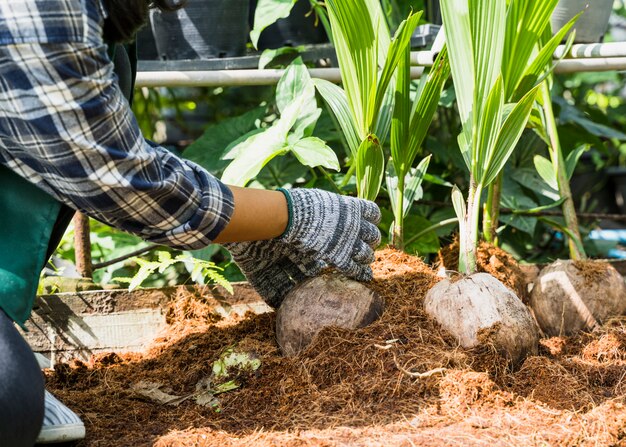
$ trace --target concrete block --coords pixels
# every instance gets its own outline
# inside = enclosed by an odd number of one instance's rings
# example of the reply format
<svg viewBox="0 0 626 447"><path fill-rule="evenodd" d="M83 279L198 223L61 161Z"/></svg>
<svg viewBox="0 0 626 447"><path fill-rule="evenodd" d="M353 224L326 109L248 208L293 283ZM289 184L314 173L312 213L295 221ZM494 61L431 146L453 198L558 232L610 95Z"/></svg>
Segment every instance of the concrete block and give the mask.
<svg viewBox="0 0 626 447"><path fill-rule="evenodd" d="M120 290L87 291L37 296L31 317L26 324L27 331L22 333L34 351L46 357L52 366L58 361L74 359L88 360L91 355L102 352L141 352L152 342L167 325L165 313L169 302L174 299L183 288L185 292L200 294L218 316L225 318L250 312L259 314L272 311L248 284L244 283L233 284L235 294L231 295L221 289L198 286L183 286L154 289L139 289L134 291Z"/></svg>

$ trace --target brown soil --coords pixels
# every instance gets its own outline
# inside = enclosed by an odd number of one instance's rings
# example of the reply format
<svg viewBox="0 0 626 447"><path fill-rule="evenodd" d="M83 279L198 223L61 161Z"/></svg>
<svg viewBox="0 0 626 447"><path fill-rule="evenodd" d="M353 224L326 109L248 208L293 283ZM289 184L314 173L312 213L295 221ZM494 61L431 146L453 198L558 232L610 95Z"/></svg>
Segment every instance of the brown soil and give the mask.
<svg viewBox="0 0 626 447"><path fill-rule="evenodd" d="M511 373L504 360L487 347L470 351L459 348L452 339L424 316L422 308L423 295L438 280L432 270L420 260L392 250L379 251L372 287L384 297L387 306L383 317L369 327L353 331L326 328L305 352L294 358L280 358L274 337L273 314L249 315L239 321L217 321L199 295L179 296L169 311L170 328L146 354L102 354L88 363L63 364L47 372L48 388L79 413L87 425L87 439L78 446L153 446L157 447L254 446L451 446L455 445L528 446L626 446L626 320L615 320L593 334L542 340L539 356L528 358L519 370ZM230 346L253 353L263 364L256 372L240 376L240 389L218 395L220 411L200 406L190 399L175 407L151 402L139 397L132 387L141 381L159 382L165 392L180 396L193 393L197 383L210 374L213 362Z"/></svg>

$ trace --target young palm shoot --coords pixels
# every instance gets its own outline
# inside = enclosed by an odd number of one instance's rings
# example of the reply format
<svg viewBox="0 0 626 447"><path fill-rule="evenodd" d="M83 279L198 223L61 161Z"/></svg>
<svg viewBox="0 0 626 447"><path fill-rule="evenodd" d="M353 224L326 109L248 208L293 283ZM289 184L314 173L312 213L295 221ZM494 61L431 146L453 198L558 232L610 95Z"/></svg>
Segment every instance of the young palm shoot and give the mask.
<svg viewBox="0 0 626 447"><path fill-rule="evenodd" d="M327 5L333 38L343 82L343 89L327 81L315 79L316 87L334 114L343 132L349 148L357 179L357 190L359 197L374 200L377 196L381 186L384 172L384 159L382 145L389 135L393 105L393 89L390 88L398 65L403 58L410 44L410 38L421 17L421 13L412 14L401 24L392 41L385 21L380 2L369 0L327 0Z"/></svg>
<svg viewBox="0 0 626 447"><path fill-rule="evenodd" d="M394 218L391 234L391 243L399 249L404 249L404 220L417 196L430 161L430 156L426 157L414 169L412 166L421 148L438 105L442 90L450 73L450 68L445 47L439 54L428 76L422 77L414 103L411 102L410 49L407 47L398 67L394 108L391 131L391 159L387 169L386 178L387 189L390 196Z"/></svg>
<svg viewBox="0 0 626 447"><path fill-rule="evenodd" d="M574 25L580 14L573 18L553 36L550 33L550 19L559 0L511 0L506 11L506 30L501 71L504 85L504 97L506 102L513 102L519 100L529 89L542 82L552 71L556 65L553 61L553 54L564 38ZM502 179L500 175L497 180L490 185L487 202L484 208L483 221L483 229L484 239L497 245L497 232L500 204L500 194L502 186ZM571 46L574 36L572 32L565 47Z"/></svg>
<svg viewBox="0 0 626 447"><path fill-rule="evenodd" d="M467 203L463 202L460 190L454 189L453 200L461 227L459 266L461 273L469 275L454 283L446 279L437 284L428 294L425 300L425 310L458 339L463 347L472 347L487 341L514 363L518 363L530 353L536 352L538 336L530 313L518 297L490 274L476 273L476 254L482 193L497 177L512 153L528 121L537 93L537 87L520 92L519 99L511 103L506 102L503 72L504 49L507 32L506 8L508 0L442 0L441 4L452 75L462 124L462 131L458 138L463 157L470 173L470 181Z"/></svg>
<svg viewBox="0 0 626 447"><path fill-rule="evenodd" d="M377 197L384 175L384 158L381 145L387 138L391 124L393 91L390 87L397 67L410 43L410 37L420 18L420 14L413 14L401 24L392 42L378 0L326 0L332 33L343 82L343 89L329 82L317 79L315 85L333 113L343 132L350 149L352 161L357 179L357 190L359 197L373 200ZM375 294L359 283L331 275L324 275L302 283L287 295L278 312L277 325L278 338L284 353L290 355L303 348L323 326L333 325L352 328L368 324L382 313L382 304Z"/></svg>

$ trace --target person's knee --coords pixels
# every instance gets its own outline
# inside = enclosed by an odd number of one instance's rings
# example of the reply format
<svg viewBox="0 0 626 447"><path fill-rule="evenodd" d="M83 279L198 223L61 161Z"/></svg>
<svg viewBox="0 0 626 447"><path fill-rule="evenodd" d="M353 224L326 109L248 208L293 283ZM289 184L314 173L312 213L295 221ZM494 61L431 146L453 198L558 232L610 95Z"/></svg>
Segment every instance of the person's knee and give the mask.
<svg viewBox="0 0 626 447"><path fill-rule="evenodd" d="M35 358L27 344L10 322L7 324L7 317L0 310L0 366L0 438L2 447L32 447L41 428L44 409L44 380Z"/></svg>

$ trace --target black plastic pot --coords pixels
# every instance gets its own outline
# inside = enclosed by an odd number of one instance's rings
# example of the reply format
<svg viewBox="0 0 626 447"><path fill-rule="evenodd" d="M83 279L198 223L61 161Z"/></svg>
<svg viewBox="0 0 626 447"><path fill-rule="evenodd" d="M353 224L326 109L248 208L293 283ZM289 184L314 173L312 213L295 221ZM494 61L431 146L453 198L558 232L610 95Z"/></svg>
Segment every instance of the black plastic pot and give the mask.
<svg viewBox="0 0 626 447"><path fill-rule="evenodd" d="M289 16L283 19L279 19L277 22L267 28L261 33L258 44L259 50L270 49L274 49L286 46L292 47L301 45L325 43L329 41L324 28L321 23L315 23L315 13L308 14L311 10L311 5L309 0L298 0L293 7ZM250 27L253 28L254 15L256 8L257 0L250 0Z"/></svg>
<svg viewBox="0 0 626 447"><path fill-rule="evenodd" d="M151 10L151 23L158 53L160 59L169 60L207 59L223 57L237 57L245 54L248 35L248 22L249 0L188 0L185 7L175 12L163 12L157 9Z"/></svg>
<svg viewBox="0 0 626 447"><path fill-rule="evenodd" d="M143 60L155 60L159 58L155 39L153 34L151 25L149 24L139 30L136 37L137 51L138 59Z"/></svg>
<svg viewBox="0 0 626 447"><path fill-rule="evenodd" d="M612 0L560 0L552 16L551 20L553 31L557 31L560 29L577 14L584 10L584 12L573 27L576 30L575 43L596 43L602 41L608 27L609 19L611 15L614 1Z"/></svg>

